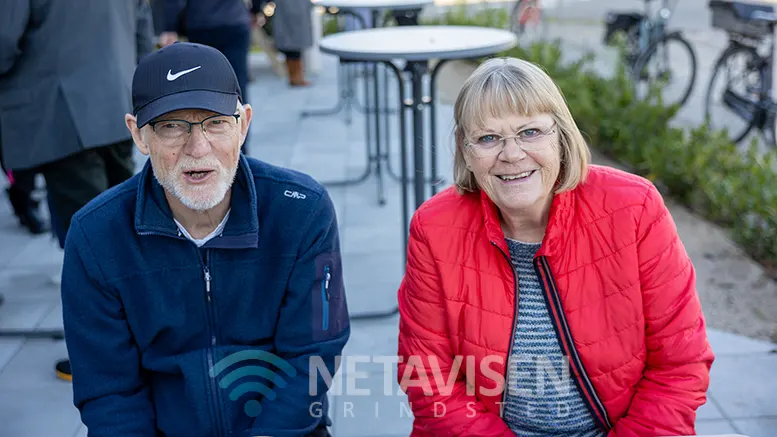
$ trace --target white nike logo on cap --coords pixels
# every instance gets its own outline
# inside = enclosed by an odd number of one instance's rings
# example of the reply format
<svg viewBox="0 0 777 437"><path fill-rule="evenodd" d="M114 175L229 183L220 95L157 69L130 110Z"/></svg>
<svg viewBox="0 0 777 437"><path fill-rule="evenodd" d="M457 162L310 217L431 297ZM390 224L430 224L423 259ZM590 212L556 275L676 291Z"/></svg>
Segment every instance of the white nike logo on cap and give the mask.
<svg viewBox="0 0 777 437"><path fill-rule="evenodd" d="M173 81L184 75L194 71L202 67L198 66L193 68L179 72L175 74L172 74L172 70L169 70L167 76L167 80L169 81Z"/></svg>

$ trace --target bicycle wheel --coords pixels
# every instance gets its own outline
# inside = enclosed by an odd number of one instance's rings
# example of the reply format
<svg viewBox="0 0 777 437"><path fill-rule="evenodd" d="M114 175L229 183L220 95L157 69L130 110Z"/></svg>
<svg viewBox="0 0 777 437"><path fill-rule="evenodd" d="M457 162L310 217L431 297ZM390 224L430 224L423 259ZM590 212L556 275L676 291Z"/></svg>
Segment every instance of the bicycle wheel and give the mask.
<svg viewBox="0 0 777 437"><path fill-rule="evenodd" d="M527 32L527 30L541 26L542 16L542 12L539 4L539 0L517 0L513 7L510 17L510 30L518 36L520 36Z"/></svg>
<svg viewBox="0 0 777 437"><path fill-rule="evenodd" d="M725 50L716 62L708 87L705 99L705 116L709 121L711 128L715 130L726 129L731 140L736 143L740 142L747 136L758 121L758 104L761 95L765 95L768 90L769 85L765 79L765 73L760 67L760 57L753 48L740 45L733 45Z"/></svg>
<svg viewBox="0 0 777 437"><path fill-rule="evenodd" d="M680 33L672 33L664 36L651 44L648 48L635 62L632 72L636 93L639 99L647 98L652 87L657 86L661 88L662 101L665 106L684 105L690 96L694 86L696 77L697 62L695 52L689 43L684 39ZM671 67L677 64L681 67Z"/></svg>

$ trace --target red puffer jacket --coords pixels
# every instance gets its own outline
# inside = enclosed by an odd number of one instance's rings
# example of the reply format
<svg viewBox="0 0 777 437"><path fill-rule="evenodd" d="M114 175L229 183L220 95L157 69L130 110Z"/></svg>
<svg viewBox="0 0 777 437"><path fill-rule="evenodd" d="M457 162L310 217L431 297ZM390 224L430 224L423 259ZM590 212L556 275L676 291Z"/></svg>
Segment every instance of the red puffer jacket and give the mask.
<svg viewBox="0 0 777 437"><path fill-rule="evenodd" d="M543 244L534 260L561 346L570 363L571 371L596 422L612 437L694 435L695 410L705 403L713 354L707 340L705 324L695 286L695 272L660 194L648 180L610 168L592 166L587 181L571 191L555 196ZM412 218L406 272L399 291L400 319L398 376L415 415L413 437L472 436L514 436L499 414L516 310L516 282L496 207L485 194L460 195L451 187L423 204ZM448 381L452 368L457 379Z"/></svg>

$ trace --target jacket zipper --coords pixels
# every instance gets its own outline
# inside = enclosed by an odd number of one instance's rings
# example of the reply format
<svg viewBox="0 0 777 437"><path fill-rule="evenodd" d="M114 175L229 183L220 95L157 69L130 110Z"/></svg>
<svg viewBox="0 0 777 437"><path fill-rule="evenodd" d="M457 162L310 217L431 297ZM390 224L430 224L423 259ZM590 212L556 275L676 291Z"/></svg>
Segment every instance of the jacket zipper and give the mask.
<svg viewBox="0 0 777 437"><path fill-rule="evenodd" d="M540 256L534 259L534 266L543 289L546 302L560 346L568 358L574 377L575 382L589 411L593 416L598 427L608 433L612 427L606 411L591 382L573 342L570 329L563 311L559 294L546 256Z"/></svg>
<svg viewBox="0 0 777 437"><path fill-rule="evenodd" d="M505 364L503 393L502 394L499 417L504 418L504 405L508 392L509 365L514 345L514 339L517 323L519 300L519 291L517 274L510 258L497 244L492 241L491 243L499 250L508 264L513 275L514 281L514 306L513 319L511 333L508 345L508 351L507 360Z"/></svg>
<svg viewBox="0 0 777 437"><path fill-rule="evenodd" d="M216 344L216 337L212 327L214 317L212 305L212 296L211 287L212 279L209 267L209 258L210 250L206 250L204 269L205 289L207 313L207 332L210 344L206 349L206 353L208 364L208 371L214 367L213 348ZM214 402L214 409L216 421L216 429L217 435L221 435L220 405L215 378L209 378Z"/></svg>
<svg viewBox="0 0 777 437"><path fill-rule="evenodd" d="M328 265L324 267L325 278L322 282L322 289L321 291L323 315L322 322L322 329L326 331L329 329L329 303L330 297L329 286L331 277L330 270Z"/></svg>

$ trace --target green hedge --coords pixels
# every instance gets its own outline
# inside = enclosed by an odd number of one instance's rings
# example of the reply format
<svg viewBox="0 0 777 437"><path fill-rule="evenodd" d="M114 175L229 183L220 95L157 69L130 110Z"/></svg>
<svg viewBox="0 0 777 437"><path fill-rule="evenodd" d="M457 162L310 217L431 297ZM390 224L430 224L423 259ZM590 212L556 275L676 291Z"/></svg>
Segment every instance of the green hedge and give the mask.
<svg viewBox="0 0 777 437"><path fill-rule="evenodd" d="M527 47L518 47L497 55L526 59L543 67L561 88L578 125L594 149L627 167L633 172L649 178L666 194L686 206L698 215L728 229L733 239L754 259L760 262L772 273L777 272L777 152L773 150L766 154L757 152L754 143L749 147L734 145L723 131L711 131L706 124L692 128L670 127L670 121L678 109L664 107L655 100L641 101L635 98L623 65L613 77L603 77L592 68L593 56L589 54L572 63L562 61L562 50L560 42L540 42ZM506 11L484 8L473 12L472 8L458 7L427 23L488 26L505 28Z"/></svg>

